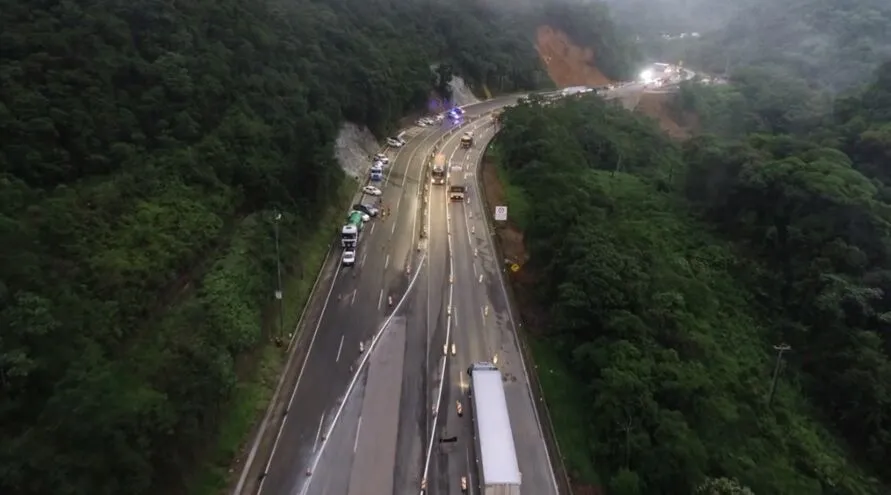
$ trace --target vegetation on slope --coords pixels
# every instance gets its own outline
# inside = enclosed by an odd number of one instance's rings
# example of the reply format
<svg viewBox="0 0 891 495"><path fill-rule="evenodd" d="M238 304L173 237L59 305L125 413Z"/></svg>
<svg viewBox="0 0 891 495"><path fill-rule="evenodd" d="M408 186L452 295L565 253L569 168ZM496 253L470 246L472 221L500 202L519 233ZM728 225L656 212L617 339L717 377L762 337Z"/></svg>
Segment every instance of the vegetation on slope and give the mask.
<svg viewBox="0 0 891 495"><path fill-rule="evenodd" d="M593 465L613 494L709 492L710 486L740 484L757 493L861 494L881 492L872 475L888 464L891 371L886 317L891 300L885 287L890 211L880 184L861 174L843 151L785 135L752 135L744 143L699 137L680 147L664 138L652 124L591 97L550 107L528 104L507 111L495 146L506 175L530 206L523 227L531 258L525 269L538 274L535 291L541 307L549 308L549 325L537 347L560 355L580 388L574 392L576 409L588 415L586 442L568 452L570 468L579 476L580 466ZM792 345L771 404L768 400L776 355L773 346L782 342ZM860 120L887 112L874 102L883 98L874 94L866 107L847 104Z"/></svg>
<svg viewBox="0 0 891 495"><path fill-rule="evenodd" d="M0 492L22 494L109 494L177 493L207 445L214 441L233 393L252 372L251 354L261 352L269 339L261 325L275 285L274 223L279 212L282 256L289 274L305 286L317 267L320 233L343 194L344 179L331 153L338 126L346 118L384 134L403 113L424 107L437 81L430 64L442 62L477 86L488 85L505 92L547 83L528 32L474 1L300 0L274 3L233 0L187 2L103 2L91 0L39 4L0 0L0 80L4 89L0 98L0 182L0 328Z"/></svg>

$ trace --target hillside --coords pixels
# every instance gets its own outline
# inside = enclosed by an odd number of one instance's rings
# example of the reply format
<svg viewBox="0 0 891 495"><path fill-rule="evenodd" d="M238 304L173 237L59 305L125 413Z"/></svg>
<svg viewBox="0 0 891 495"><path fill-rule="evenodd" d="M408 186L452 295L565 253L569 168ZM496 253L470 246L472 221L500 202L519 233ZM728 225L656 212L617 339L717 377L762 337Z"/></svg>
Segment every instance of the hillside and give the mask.
<svg viewBox="0 0 891 495"><path fill-rule="evenodd" d="M672 61L683 60L689 65L711 73L733 72L747 66L764 66L801 78L814 87L834 92L856 89L864 82L879 63L891 57L891 39L886 32L891 19L891 4L883 0L793 0L785 2L773 2L766 0L748 0L732 3L732 10L724 0L702 0L690 2L682 0L650 0L680 16L692 20L687 30L703 32L700 39L689 38L666 41L644 36L644 48L652 57ZM700 22L701 12L719 12L728 10L735 11L716 22ZM624 21L638 27L638 31L652 29L652 23L626 15Z"/></svg>
<svg viewBox="0 0 891 495"><path fill-rule="evenodd" d="M606 17L575 19L579 9L556 0L506 16L491 6L471 0L445 2L370 0L248 2L241 0L124 3L81 0L35 4L0 0L0 76L4 90L0 96L0 198L0 391L0 492L20 495L206 493L225 485L227 468L267 398L284 354L270 343L287 339L330 241L334 222L353 187L335 161L333 147L343 122L352 122L384 137L402 116L424 110L432 96L448 98L447 73L460 74L478 95L551 86L534 46L535 28L545 23L581 36L593 29L605 43L618 38ZM276 285L276 240L280 240L284 299L281 319L272 298ZM614 75L628 70L610 46L592 44Z"/></svg>
<svg viewBox="0 0 891 495"><path fill-rule="evenodd" d="M737 140L702 136L679 145L668 140L654 124L590 97L541 109L534 101L506 112L487 167L498 167L499 190L513 214L510 224L499 228L502 246L521 236L525 246L522 271L512 278L524 312L527 334L541 377L564 457L578 487L604 488L611 494L711 493L709 486L738 483L755 493L870 494L887 493L889 453L891 354L886 318L891 302L887 281L891 204L878 160L890 150L884 135L891 99L891 66L883 67L876 82L863 95L839 102L835 120L825 120L807 136L793 136L775 128L770 134L741 132ZM779 359L775 348L780 344L790 347ZM780 366L775 389L771 379L778 362Z"/></svg>

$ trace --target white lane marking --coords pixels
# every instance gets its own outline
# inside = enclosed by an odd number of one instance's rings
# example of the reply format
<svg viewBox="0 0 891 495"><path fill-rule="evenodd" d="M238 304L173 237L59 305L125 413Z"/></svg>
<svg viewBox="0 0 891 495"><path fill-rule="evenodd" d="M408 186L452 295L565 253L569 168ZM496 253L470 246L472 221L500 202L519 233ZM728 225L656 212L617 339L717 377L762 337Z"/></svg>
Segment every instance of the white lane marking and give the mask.
<svg viewBox="0 0 891 495"><path fill-rule="evenodd" d="M268 474L271 465L274 459L283 432L287 423L288 417L287 413L291 408L301 381L306 366L309 361L314 345L317 336L335 286L337 277L341 271L341 266L338 262L330 286L329 290L325 298L321 312L311 338L307 352L299 372L285 411L285 416L280 425L279 430L274 441L272 450L264 468L264 473ZM265 476L257 490L258 494L262 493ZM321 278L321 270L319 276Z"/></svg>
<svg viewBox="0 0 891 495"><path fill-rule="evenodd" d="M367 256L367 252L363 254L360 264L360 266L363 266L366 260Z"/></svg>
<svg viewBox="0 0 891 495"><path fill-rule="evenodd" d="M342 335L339 345L336 357L335 362L339 362L339 358L340 358L344 341L345 335Z"/></svg>
<svg viewBox="0 0 891 495"><path fill-rule="evenodd" d="M315 440L313 446L313 452L315 452L318 447L319 442L321 435L323 424L325 418L325 414L323 413L320 419L319 424L315 438Z"/></svg>
<svg viewBox="0 0 891 495"><path fill-rule="evenodd" d="M376 224L374 223L373 222L369 232L369 234L370 236L373 232Z"/></svg>
<svg viewBox="0 0 891 495"><path fill-rule="evenodd" d="M359 434L361 430L362 421L362 417L360 416L358 420L358 422L356 432L356 438L354 442L354 447L353 452L356 453L359 439Z"/></svg>
<svg viewBox="0 0 891 495"><path fill-rule="evenodd" d="M345 393L339 402L339 405L334 417L330 422L321 444L319 448L319 452L314 455L307 471L310 473L314 472L320 461L321 456L334 429L362 372L364 367L378 342L385 331L395 316L400 310L407 297L411 292L422 270L421 268L426 260L426 254L423 254L419 262L419 267L393 311L386 319L372 339L363 356L360 360ZM311 475L306 478L300 491L300 495L306 495L311 483Z"/></svg>
<svg viewBox="0 0 891 495"><path fill-rule="evenodd" d="M398 200L397 199L396 209L398 212L401 202L402 197L401 194ZM406 175L407 177L407 174Z"/></svg>
<svg viewBox="0 0 891 495"><path fill-rule="evenodd" d="M391 231L391 236L395 231L395 227L396 229L397 223L395 222L393 222L393 225Z"/></svg>
<svg viewBox="0 0 891 495"><path fill-rule="evenodd" d="M385 269L387 269L389 265L390 260L390 256L388 255L387 254L385 261Z"/></svg>
<svg viewBox="0 0 891 495"><path fill-rule="evenodd" d="M355 302L356 297L357 293L357 289L354 289L353 293L352 294L351 301L350 305L352 306Z"/></svg>
<svg viewBox="0 0 891 495"><path fill-rule="evenodd" d="M469 445L466 451L466 456L468 479L468 486L469 494L473 495L474 491L473 475L472 474L473 471L471 462L470 451Z"/></svg>
<svg viewBox="0 0 891 495"><path fill-rule="evenodd" d="M383 295L383 289L381 289L379 295L379 299L377 307L378 309L378 311L381 307Z"/></svg>
<svg viewBox="0 0 891 495"><path fill-rule="evenodd" d="M473 269L475 277L476 276L478 275L478 271L476 263L474 261L473 265Z"/></svg>

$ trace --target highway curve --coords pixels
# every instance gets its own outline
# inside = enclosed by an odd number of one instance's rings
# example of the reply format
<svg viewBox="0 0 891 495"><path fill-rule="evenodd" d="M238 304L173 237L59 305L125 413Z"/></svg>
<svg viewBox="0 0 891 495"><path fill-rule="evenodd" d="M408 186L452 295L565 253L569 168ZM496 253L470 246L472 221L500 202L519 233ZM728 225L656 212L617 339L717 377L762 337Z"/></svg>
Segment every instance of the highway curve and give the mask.
<svg viewBox="0 0 891 495"><path fill-rule="evenodd" d="M470 364L479 361L495 361L506 377L505 390L520 469L523 475L521 492L542 495L556 495L557 490L544 438L539 427L535 407L518 349L509 307L500 277L503 262L498 260L487 230L483 200L474 180L485 148L495 133L489 118L476 124L474 147L469 150L460 149L456 140L442 149L451 159L452 166L460 165L470 187L466 202L448 202L444 195L432 201L443 206L432 210L432 235L445 236L447 230L449 258L452 268L452 294L451 317L448 345L448 362L443 398L439 412L438 438L458 437L457 442L436 445L428 486L430 495L460 495L460 476L466 476L474 491L479 481L471 415L467 413L459 417L456 410L458 401L467 411L469 385L466 371ZM444 331L433 338L440 347L446 343ZM448 299L448 279L439 291ZM451 355L451 344L455 345L456 355Z"/></svg>
<svg viewBox="0 0 891 495"><path fill-rule="evenodd" d="M323 441L323 437L354 373L353 369L359 357L359 343L369 341L391 310L390 297L394 307L404 294L414 264L420 255L416 248L419 217L419 190L424 155L431 152L430 146L449 130L445 127L421 129L393 158L383 187L383 204L390 207L392 215L384 219L376 219L368 224L358 250L356 267L340 268L339 248L335 247L320 276L318 286L308 307L295 349L296 356L288 370L285 383L256 454L245 467L247 474L240 494L288 495L299 493L310 477L306 471ZM491 100L466 107L467 118L486 112L513 98ZM420 370L424 363L406 360L405 367L416 366Z"/></svg>

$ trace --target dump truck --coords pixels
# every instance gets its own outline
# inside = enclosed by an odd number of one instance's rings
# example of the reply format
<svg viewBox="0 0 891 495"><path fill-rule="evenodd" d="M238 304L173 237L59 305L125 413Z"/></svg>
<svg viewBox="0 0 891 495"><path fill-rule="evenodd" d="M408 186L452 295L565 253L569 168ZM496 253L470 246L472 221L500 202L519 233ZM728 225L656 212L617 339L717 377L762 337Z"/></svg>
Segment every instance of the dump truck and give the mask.
<svg viewBox="0 0 891 495"><path fill-rule="evenodd" d="M502 373L493 363L481 362L472 364L468 369L471 384L470 388L473 426L475 436L474 441L479 467L481 494L486 495L520 495L522 476L519 467L511 424L504 390Z"/></svg>

